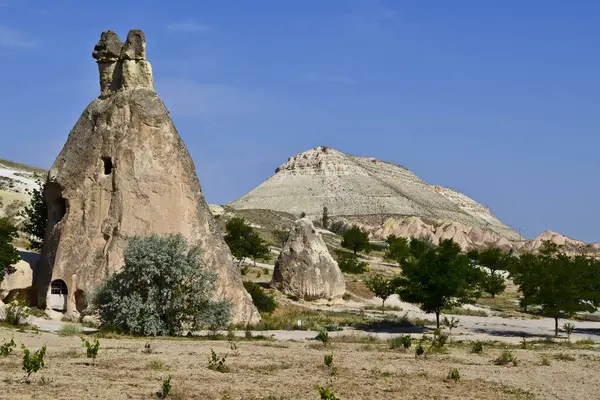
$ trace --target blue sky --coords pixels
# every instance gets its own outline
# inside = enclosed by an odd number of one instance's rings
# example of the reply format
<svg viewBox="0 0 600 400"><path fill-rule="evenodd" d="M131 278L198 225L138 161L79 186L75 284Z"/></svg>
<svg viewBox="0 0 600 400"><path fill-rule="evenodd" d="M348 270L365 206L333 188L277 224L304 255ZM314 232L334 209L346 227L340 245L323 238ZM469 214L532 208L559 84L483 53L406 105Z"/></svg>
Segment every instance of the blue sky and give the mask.
<svg viewBox="0 0 600 400"><path fill-rule="evenodd" d="M402 164L430 183L456 188L488 207L499 218L529 238L549 229L586 241L600 241L599 173L600 121L600 1L443 0L381 1L367 0L239 1L149 1L0 0L0 157L49 168L84 107L99 94L97 68L90 54L102 30L113 29L124 39L130 27L144 29L148 42L148 59L152 63L156 85L194 159L207 201L220 204L237 198L266 179L290 156L322 144L348 153L371 156Z"/></svg>

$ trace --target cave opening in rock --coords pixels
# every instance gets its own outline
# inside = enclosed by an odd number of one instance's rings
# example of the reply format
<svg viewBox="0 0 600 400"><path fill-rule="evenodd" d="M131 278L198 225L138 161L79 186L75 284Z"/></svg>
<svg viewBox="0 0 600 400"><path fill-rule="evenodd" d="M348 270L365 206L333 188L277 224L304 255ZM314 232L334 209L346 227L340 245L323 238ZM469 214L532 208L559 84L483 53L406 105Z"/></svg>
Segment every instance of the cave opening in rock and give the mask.
<svg viewBox="0 0 600 400"><path fill-rule="evenodd" d="M112 161L110 157L102 157L104 175L109 175L112 173L113 165Z"/></svg>

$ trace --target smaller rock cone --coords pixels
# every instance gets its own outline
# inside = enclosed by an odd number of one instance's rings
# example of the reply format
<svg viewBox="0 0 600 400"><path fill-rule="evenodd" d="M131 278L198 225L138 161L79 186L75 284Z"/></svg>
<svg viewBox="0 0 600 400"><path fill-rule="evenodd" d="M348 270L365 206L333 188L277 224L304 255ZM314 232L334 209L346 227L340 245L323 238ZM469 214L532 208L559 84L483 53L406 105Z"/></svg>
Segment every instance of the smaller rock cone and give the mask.
<svg viewBox="0 0 600 400"><path fill-rule="evenodd" d="M341 298L345 292L345 281L337 263L330 254L323 239L316 231L312 222L306 218L301 218L295 222L288 239L281 253L276 261L271 285L285 294L297 296L306 300L327 299Z"/></svg>

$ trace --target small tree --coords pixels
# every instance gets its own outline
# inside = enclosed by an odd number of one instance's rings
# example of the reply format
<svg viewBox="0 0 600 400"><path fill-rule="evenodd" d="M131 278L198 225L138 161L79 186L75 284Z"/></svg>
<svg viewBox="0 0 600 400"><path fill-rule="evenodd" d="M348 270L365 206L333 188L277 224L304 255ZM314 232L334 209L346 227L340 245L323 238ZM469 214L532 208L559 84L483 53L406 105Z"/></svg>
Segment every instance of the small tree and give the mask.
<svg viewBox="0 0 600 400"><path fill-rule="evenodd" d="M370 250L370 244L368 238L368 233L364 231L356 225L353 225L343 236L342 247L346 248L352 251L355 255L361 251L366 251Z"/></svg>
<svg viewBox="0 0 600 400"><path fill-rule="evenodd" d="M6 218L0 218L0 281L1 283L7 273L12 273L14 268L10 267L21 259L19 253L12 243L13 240L17 238L18 234L17 228Z"/></svg>
<svg viewBox="0 0 600 400"><path fill-rule="evenodd" d="M120 332L142 335L179 335L186 329L190 330L205 327L213 329L227 325L230 315L230 303L212 301L217 275L206 267L201 258L201 249L197 246L189 246L182 235L158 236L154 235L147 237L131 237L124 253L124 266L121 271L111 276L100 289L93 302L98 311L104 327Z"/></svg>
<svg viewBox="0 0 600 400"><path fill-rule="evenodd" d="M329 221L328 211L327 207L324 206L323 208L322 219L322 225L323 229L328 229Z"/></svg>
<svg viewBox="0 0 600 400"><path fill-rule="evenodd" d="M29 235L30 245L30 249L41 249L42 247L46 229L48 222L48 208L43 198L43 190L44 186L40 180L37 180L38 186L31 191L31 199L30 204L19 214L24 218L23 227L23 231Z"/></svg>
<svg viewBox="0 0 600 400"><path fill-rule="evenodd" d="M402 276L396 279L399 296L405 301L417 304L426 312L433 312L436 316L436 327L440 329L440 313L443 308L457 306L473 301L479 295L478 286L480 279L480 271L472 265L468 257L461 253L461 247L451 240L443 240L438 247L432 248L426 242L419 244L420 239L412 239L411 244L411 256L403 266Z"/></svg>
<svg viewBox="0 0 600 400"><path fill-rule="evenodd" d="M21 346L23 353L23 361L22 368L27 374L26 378L26 382L30 382L29 381L31 374L37 372L45 367L44 360L46 349L45 343L40 349L36 351L32 354L29 349L22 345Z"/></svg>
<svg viewBox="0 0 600 400"><path fill-rule="evenodd" d="M517 269L515 282L520 285L521 291L526 299L526 304L540 306L544 314L555 319L555 336L558 336L559 329L558 322L560 317L571 317L578 312L595 312L600 302L600 292L598 287L600 280L600 261L589 257L583 256L570 257L560 251L557 245L547 241L538 255L526 259L527 264ZM523 285L527 290L523 291Z"/></svg>
<svg viewBox="0 0 600 400"><path fill-rule="evenodd" d="M382 312L385 312L385 307L384 309L385 301L393 294L394 294L396 289L393 284L393 281L384 277L378 274L365 279L365 284L369 290L375 294L378 297L382 299Z"/></svg>
<svg viewBox="0 0 600 400"><path fill-rule="evenodd" d="M226 223L226 229L227 233L224 238L233 255L238 261L238 266L241 266L241 264L246 257L252 258L256 267L256 258L263 258L268 259L270 256L270 250L265 241L260 236L243 218L238 217L234 217Z"/></svg>
<svg viewBox="0 0 600 400"><path fill-rule="evenodd" d="M483 272L481 286L484 292L489 293L493 298L498 294L502 293L506 288L505 280L499 271L509 271L516 261L516 260L510 253L504 252L500 249L496 248L489 248L482 251L475 250L468 253L469 257L474 260L480 265L487 268L488 271Z"/></svg>
<svg viewBox="0 0 600 400"><path fill-rule="evenodd" d="M386 242L388 246L385 258L398 262L401 266L411 254L409 242L408 238L402 237L396 237L395 235L391 235L386 238Z"/></svg>

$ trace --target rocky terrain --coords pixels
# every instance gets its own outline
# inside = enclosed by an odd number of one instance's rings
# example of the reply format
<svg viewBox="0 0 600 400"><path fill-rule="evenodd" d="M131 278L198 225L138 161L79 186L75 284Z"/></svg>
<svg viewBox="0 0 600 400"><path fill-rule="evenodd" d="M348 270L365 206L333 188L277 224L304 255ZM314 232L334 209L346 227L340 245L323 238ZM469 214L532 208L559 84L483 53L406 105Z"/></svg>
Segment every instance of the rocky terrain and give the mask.
<svg viewBox="0 0 600 400"><path fill-rule="evenodd" d="M415 216L432 220L449 220L476 228L488 230L498 236L511 240L516 240L520 238L516 232L493 216L487 207L481 205L455 190L428 184L406 168L370 157L361 157L346 154L328 147L320 146L298 154L276 169L275 174L251 191L229 205L236 209L251 209L260 208L286 212L298 215L303 212L310 216L319 216L325 206L331 216L359 216L372 215L381 217L404 217Z"/></svg>

